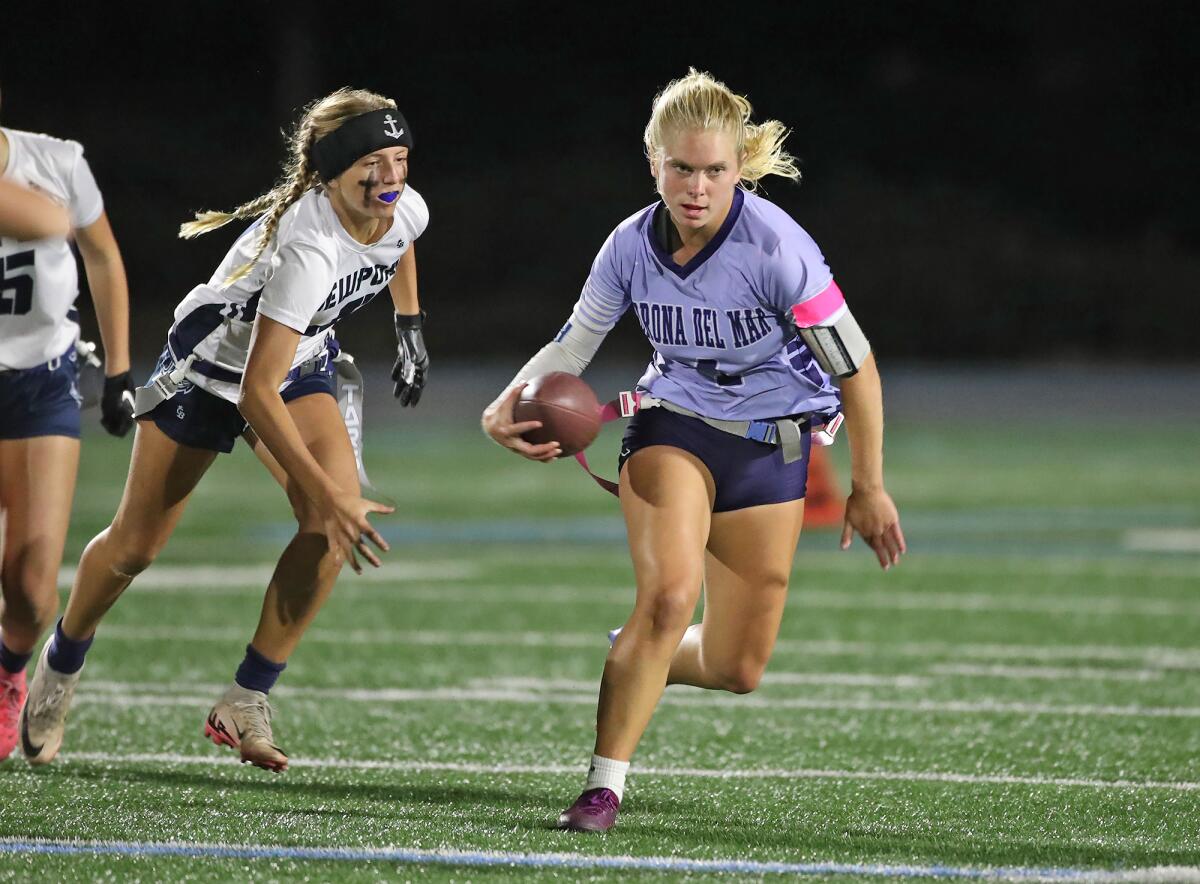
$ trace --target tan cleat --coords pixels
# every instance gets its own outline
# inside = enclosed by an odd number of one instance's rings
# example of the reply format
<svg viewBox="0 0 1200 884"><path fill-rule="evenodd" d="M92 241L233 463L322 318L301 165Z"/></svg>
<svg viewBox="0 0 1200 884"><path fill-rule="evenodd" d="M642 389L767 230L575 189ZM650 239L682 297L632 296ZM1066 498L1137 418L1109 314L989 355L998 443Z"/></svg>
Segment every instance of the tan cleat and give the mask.
<svg viewBox="0 0 1200 884"><path fill-rule="evenodd" d="M242 761L275 772L286 771L289 756L274 743L270 721L272 711L265 693L244 688L234 683L208 713L203 734L215 743L239 750Z"/></svg>
<svg viewBox="0 0 1200 884"><path fill-rule="evenodd" d="M19 730L23 753L30 764L37 765L49 763L57 754L62 744L68 711L82 671L71 674L60 673L50 667L47 659L53 638L44 643L34 675L28 684L28 694L19 719Z"/></svg>

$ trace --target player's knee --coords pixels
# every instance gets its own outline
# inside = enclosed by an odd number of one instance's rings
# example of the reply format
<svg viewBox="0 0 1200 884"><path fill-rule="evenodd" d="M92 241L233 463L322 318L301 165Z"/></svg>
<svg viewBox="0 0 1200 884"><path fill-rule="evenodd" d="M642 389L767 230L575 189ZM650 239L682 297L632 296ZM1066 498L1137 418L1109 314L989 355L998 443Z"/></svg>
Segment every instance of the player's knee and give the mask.
<svg viewBox="0 0 1200 884"><path fill-rule="evenodd" d="M747 694L755 691L761 682L765 669L765 664L753 659L738 660L719 671L717 680L721 688L726 691L737 694Z"/></svg>
<svg viewBox="0 0 1200 884"><path fill-rule="evenodd" d="M684 631L690 623L693 615L696 598L693 592L679 588L671 588L658 592L647 607L647 620L653 634L664 635Z"/></svg>
<svg viewBox="0 0 1200 884"><path fill-rule="evenodd" d="M763 571L753 579L753 583L758 591L785 592L789 584L789 572L783 569L774 571L768 569Z"/></svg>
<svg viewBox="0 0 1200 884"><path fill-rule="evenodd" d="M147 569L153 562L165 544L165 538L161 540L153 535L147 536L135 532L119 530L115 524L93 541L93 545L102 540L105 547L103 554L107 561L109 569L115 576L132 579Z"/></svg>

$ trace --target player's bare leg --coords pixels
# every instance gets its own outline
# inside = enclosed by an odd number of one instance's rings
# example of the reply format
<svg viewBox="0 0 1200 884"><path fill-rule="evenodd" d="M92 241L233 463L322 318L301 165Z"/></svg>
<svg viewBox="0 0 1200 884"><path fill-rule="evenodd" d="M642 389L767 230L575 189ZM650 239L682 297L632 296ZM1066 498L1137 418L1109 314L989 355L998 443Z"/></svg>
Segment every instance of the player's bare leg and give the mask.
<svg viewBox="0 0 1200 884"><path fill-rule="evenodd" d="M279 773L287 768L287 754L275 744L270 722L272 711L266 696L303 634L331 592L344 560L339 550L330 548L318 511L260 441L249 431L246 436L258 457L286 491L298 523L297 533L280 557L266 592L259 622L235 682L207 715L204 733L217 744L239 749L242 760ZM305 444L317 462L340 485L358 491L357 466L346 430L333 397L316 393L293 400L287 406Z"/></svg>
<svg viewBox="0 0 1200 884"><path fill-rule="evenodd" d="M121 503L111 525L93 539L83 553L62 621L63 632L71 639L85 639L94 633L100 620L134 579L151 564L168 541L184 512L191 493L216 457L216 452L179 445L150 421L138 421L128 476Z"/></svg>
<svg viewBox="0 0 1200 884"><path fill-rule="evenodd" d="M58 602L57 583L75 485L80 447L79 440L64 436L41 436L25 439L0 441L0 589L4 599L0 611L0 761L12 754L18 739L18 720L26 695L26 665L38 639L54 621Z"/></svg>
<svg viewBox="0 0 1200 884"><path fill-rule="evenodd" d="M30 654L39 637L52 622L57 608L57 576L63 553L75 485L80 448L79 440L63 436L44 436L27 439L0 441L0 509L4 514L4 532L0 570L0 585L3 589L4 605L0 617L0 632L7 647L19 653Z"/></svg>
<svg viewBox="0 0 1200 884"><path fill-rule="evenodd" d="M756 688L773 650L786 601L789 576L804 517L804 500L798 500L714 514L708 545L705 574L705 604L702 622L689 627L672 660L667 683L746 693Z"/></svg>
<svg viewBox="0 0 1200 884"><path fill-rule="evenodd" d="M83 554L63 618L54 636L45 644L29 690L29 697L21 716L22 747L30 763L43 764L53 759L61 746L70 701L80 675L84 655L100 620L137 574L147 567L166 543L182 515L191 492L216 455L212 453L178 445L150 422L138 423L130 468L121 504L111 525L91 541Z"/></svg>
<svg viewBox="0 0 1200 884"><path fill-rule="evenodd" d="M588 788L559 820L564 828L604 831L614 825L623 787L624 771L664 691L672 657L692 618L702 582L705 545L709 531L714 484L708 469L694 455L671 446L653 446L636 451L622 470L620 495L637 585L637 595L633 612L611 648L604 668L597 713L597 737Z"/></svg>

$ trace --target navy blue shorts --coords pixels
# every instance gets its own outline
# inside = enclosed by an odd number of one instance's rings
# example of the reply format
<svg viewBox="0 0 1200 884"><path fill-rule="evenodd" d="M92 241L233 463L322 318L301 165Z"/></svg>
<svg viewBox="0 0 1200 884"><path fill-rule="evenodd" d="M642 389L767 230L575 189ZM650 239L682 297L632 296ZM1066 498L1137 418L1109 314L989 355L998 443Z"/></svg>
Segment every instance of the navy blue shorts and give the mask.
<svg viewBox="0 0 1200 884"><path fill-rule="evenodd" d="M234 404L191 383L185 381L174 395L143 415L138 416L140 420L151 420L165 434L180 445L225 453L232 452L236 440L247 429L248 424ZM292 382L282 393L282 399L286 403L307 395L323 393L336 397L333 363L330 358L324 368L305 375ZM169 371L175 366L168 350L164 350L152 375L156 377L164 371Z"/></svg>
<svg viewBox="0 0 1200 884"><path fill-rule="evenodd" d="M686 450L701 460L713 476L716 488L713 512L723 512L805 498L811 435L807 430L802 435L803 457L784 465L781 446L739 437L711 426L699 419L669 411L661 406L636 412L625 430L618 465L619 470L632 454L643 447L666 445Z"/></svg>
<svg viewBox="0 0 1200 884"><path fill-rule="evenodd" d="M80 411L82 399L78 387L78 367L74 344L63 356L42 365L23 370L0 371L0 439L11 440L45 436L64 436L76 439L80 437L81 423Z"/></svg>

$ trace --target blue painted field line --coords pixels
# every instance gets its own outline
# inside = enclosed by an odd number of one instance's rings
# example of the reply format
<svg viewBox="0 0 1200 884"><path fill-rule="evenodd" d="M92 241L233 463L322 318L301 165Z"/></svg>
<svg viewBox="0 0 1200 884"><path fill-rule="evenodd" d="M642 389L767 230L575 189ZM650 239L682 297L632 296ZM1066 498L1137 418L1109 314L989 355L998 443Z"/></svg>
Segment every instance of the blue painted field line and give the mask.
<svg viewBox="0 0 1200 884"><path fill-rule="evenodd" d="M675 857L595 856L559 853L524 853L481 851L425 850L406 848L344 848L289 846L220 845L195 843L76 841L0 838L0 853L21 854L156 856L180 856L226 859L277 859L386 862L494 867L602 869L759 874L777 873L798 875L847 874L897 878L924 877L1022 881L1077 880L1096 875L1099 870L1066 868L976 867L893 865L826 862L801 863L690 859Z"/></svg>

